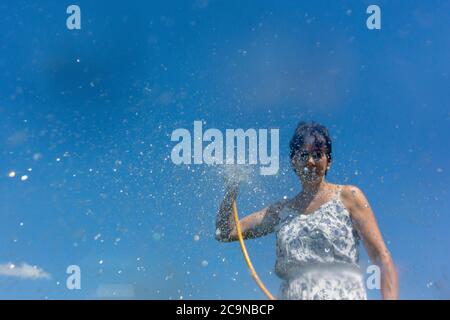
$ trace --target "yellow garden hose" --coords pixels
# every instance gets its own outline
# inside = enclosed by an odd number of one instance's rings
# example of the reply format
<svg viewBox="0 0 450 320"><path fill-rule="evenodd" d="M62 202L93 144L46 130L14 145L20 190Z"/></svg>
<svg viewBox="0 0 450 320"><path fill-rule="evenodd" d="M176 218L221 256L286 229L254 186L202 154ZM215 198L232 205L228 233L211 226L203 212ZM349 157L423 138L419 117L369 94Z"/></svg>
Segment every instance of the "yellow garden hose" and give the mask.
<svg viewBox="0 0 450 320"><path fill-rule="evenodd" d="M259 278L251 262L246 249L243 239L240 226L236 203L234 200L232 205L234 221L235 222L237 234L242 252L244 256L245 260L253 278L255 280L259 287L267 297L271 300L276 300L262 282Z"/></svg>

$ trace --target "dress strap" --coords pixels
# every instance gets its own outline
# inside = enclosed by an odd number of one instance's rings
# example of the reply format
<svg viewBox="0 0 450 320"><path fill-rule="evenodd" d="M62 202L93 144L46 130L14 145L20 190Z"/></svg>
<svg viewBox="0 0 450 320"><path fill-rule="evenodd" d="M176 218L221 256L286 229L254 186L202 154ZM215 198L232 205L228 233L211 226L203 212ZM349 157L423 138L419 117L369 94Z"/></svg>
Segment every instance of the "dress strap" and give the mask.
<svg viewBox="0 0 450 320"><path fill-rule="evenodd" d="M336 195L336 199L340 201L341 201L341 194L343 186L341 185L339 185L338 188Z"/></svg>

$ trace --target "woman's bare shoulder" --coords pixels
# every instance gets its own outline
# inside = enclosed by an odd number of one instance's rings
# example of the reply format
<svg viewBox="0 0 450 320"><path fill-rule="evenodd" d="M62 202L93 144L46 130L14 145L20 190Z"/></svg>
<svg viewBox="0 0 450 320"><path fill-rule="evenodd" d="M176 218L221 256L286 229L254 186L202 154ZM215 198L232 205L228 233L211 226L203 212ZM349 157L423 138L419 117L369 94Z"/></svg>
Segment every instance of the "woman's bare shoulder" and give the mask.
<svg viewBox="0 0 450 320"><path fill-rule="evenodd" d="M370 206L362 190L358 187L354 185L341 185L341 191L340 196L343 203L351 213L357 209L366 208Z"/></svg>

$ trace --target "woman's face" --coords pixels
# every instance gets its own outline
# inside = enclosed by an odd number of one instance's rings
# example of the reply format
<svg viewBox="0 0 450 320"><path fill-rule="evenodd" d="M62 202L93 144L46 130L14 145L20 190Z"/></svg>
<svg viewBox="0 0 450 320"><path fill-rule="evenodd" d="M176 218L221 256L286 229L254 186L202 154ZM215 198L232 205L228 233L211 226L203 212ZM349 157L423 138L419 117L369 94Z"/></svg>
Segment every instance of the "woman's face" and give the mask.
<svg viewBox="0 0 450 320"><path fill-rule="evenodd" d="M322 180L329 165L329 162L324 149L318 149L312 144L305 143L299 151L295 155L292 159L291 163L296 173L299 177L302 183L306 183L317 182Z"/></svg>

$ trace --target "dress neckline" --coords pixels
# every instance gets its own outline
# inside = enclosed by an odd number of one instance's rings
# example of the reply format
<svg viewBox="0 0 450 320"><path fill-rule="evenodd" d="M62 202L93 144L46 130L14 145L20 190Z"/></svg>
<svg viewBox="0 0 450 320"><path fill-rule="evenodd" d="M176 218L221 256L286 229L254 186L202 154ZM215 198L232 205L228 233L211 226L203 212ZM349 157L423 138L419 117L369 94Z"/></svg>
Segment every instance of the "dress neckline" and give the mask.
<svg viewBox="0 0 450 320"><path fill-rule="evenodd" d="M306 212L304 213L299 214L302 215L308 216L313 214L321 209L321 208L330 203L336 201L336 198L333 198L325 202L314 210L311 210L313 211L306 213Z"/></svg>
<svg viewBox="0 0 450 320"><path fill-rule="evenodd" d="M342 188L343 187L339 186L338 187L336 194L330 199L322 204L314 210L310 211L312 212L304 213L299 213L297 212L299 211L291 207L287 207L291 210L298 213L297 214L299 216L308 216L312 215L326 205L332 202L339 201L340 201L340 197Z"/></svg>

